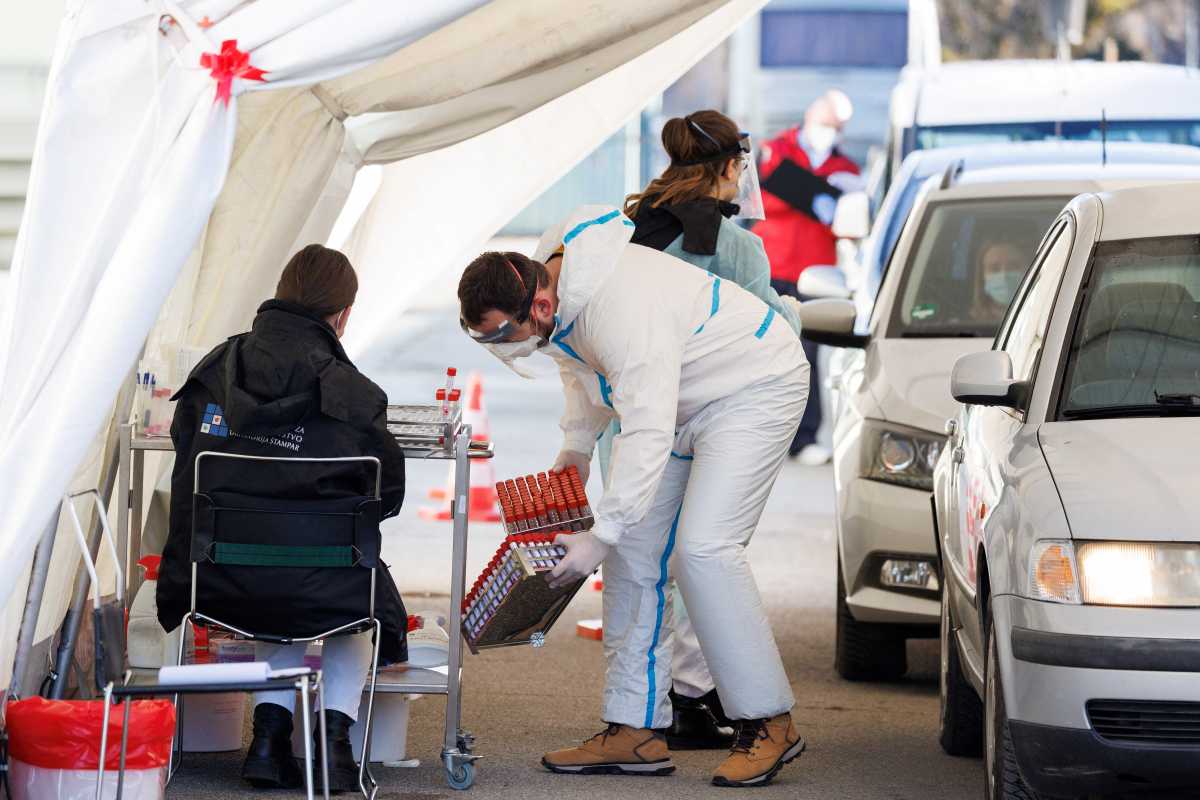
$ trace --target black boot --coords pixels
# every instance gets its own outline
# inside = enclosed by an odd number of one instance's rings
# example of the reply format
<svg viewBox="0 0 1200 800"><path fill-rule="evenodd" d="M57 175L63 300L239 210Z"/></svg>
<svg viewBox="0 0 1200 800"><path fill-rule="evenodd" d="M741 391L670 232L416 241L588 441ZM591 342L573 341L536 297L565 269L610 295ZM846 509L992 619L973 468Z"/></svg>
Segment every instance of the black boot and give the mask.
<svg viewBox="0 0 1200 800"><path fill-rule="evenodd" d="M666 733L669 750L728 749L732 746L735 731L725 716L715 689L699 698L690 698L677 694L673 689L669 694L673 709L673 723Z"/></svg>
<svg viewBox="0 0 1200 800"><path fill-rule="evenodd" d="M328 751L329 775L329 788L331 792L352 791L359 791L359 765L354 759L349 733L354 720L344 713L333 710L326 710L326 742ZM319 764L320 752L319 731L314 731L314 752ZM316 787L320 788L320 776L318 772Z"/></svg>
<svg viewBox="0 0 1200 800"><path fill-rule="evenodd" d="M242 770L242 777L257 788L296 788L302 784L302 773L293 756L291 746L292 714L280 705L269 703L261 703L254 708L253 735Z"/></svg>

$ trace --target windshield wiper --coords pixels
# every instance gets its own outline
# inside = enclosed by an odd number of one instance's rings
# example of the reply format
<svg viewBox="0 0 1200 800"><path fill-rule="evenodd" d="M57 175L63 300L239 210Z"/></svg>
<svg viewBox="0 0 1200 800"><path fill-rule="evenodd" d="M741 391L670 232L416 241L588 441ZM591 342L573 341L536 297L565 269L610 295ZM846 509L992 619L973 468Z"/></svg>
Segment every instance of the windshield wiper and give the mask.
<svg viewBox="0 0 1200 800"><path fill-rule="evenodd" d="M1155 402L1160 406L1176 408L1196 408L1200 409L1200 394L1192 393L1159 393L1156 389L1154 392Z"/></svg>
<svg viewBox="0 0 1200 800"><path fill-rule="evenodd" d="M907 330L900 333L901 338L979 338L986 335L975 332L962 330L940 331L936 330Z"/></svg>
<svg viewBox="0 0 1200 800"><path fill-rule="evenodd" d="M1155 391L1155 403L1145 403L1066 409L1061 413L1064 418L1075 419L1089 419L1134 416L1167 416L1200 414L1200 394L1184 393L1159 393Z"/></svg>

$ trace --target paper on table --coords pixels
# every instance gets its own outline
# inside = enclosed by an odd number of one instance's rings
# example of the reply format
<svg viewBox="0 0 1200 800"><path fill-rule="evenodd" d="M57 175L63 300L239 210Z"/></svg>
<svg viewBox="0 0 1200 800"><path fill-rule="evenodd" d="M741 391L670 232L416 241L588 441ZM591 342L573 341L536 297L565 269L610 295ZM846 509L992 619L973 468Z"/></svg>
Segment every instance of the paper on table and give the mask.
<svg viewBox="0 0 1200 800"><path fill-rule="evenodd" d="M272 671L268 662L244 662L240 663L199 664L162 667L159 671L159 682L164 685L230 684L260 682L274 678L291 677L307 673L308 668L295 668Z"/></svg>

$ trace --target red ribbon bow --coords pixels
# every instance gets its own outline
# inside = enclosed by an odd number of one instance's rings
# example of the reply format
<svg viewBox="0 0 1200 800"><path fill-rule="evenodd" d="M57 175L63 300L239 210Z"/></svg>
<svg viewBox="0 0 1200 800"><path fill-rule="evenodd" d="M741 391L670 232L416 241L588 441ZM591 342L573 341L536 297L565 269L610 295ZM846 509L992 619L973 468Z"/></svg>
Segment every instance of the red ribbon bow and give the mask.
<svg viewBox="0 0 1200 800"><path fill-rule="evenodd" d="M247 80L264 81L265 71L249 65L249 53L238 50L236 38L223 41L219 54L203 53L200 62L202 67L210 69L210 74L217 82L217 90L214 102L221 100L228 106L231 96L232 79L239 78Z"/></svg>

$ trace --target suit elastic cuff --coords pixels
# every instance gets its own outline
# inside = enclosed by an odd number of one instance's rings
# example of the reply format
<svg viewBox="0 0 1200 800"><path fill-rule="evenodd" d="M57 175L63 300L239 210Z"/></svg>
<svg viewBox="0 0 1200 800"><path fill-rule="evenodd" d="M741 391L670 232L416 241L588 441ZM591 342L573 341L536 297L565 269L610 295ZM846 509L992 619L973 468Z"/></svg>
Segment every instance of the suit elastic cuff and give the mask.
<svg viewBox="0 0 1200 800"><path fill-rule="evenodd" d="M580 453L590 458L595 448L596 439L588 433L572 432L564 433L562 450L570 451Z"/></svg>
<svg viewBox="0 0 1200 800"><path fill-rule="evenodd" d="M598 519L591 531L591 532L596 539L610 546L616 546L624 531L624 527L602 519Z"/></svg>

